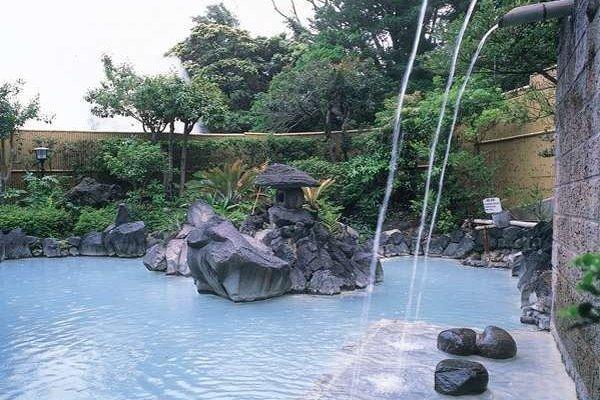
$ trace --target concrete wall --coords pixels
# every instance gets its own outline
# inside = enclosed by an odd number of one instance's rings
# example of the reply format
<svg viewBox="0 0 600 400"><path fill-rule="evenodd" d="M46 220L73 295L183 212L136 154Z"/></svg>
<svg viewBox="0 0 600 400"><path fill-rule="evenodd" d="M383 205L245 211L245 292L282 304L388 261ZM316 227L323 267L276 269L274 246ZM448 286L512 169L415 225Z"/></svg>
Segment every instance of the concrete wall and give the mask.
<svg viewBox="0 0 600 400"><path fill-rule="evenodd" d="M576 0L573 17L562 22L559 47L557 102L556 175L555 189L556 205L554 223L554 252L553 257L554 279L553 331L569 372L576 382L580 399L600 400L600 326L576 329L569 329L569 323L557 316L557 312L567 305L579 302L585 298L575 289L580 274L568 264L576 255L591 251L600 251L600 23L599 0Z"/></svg>

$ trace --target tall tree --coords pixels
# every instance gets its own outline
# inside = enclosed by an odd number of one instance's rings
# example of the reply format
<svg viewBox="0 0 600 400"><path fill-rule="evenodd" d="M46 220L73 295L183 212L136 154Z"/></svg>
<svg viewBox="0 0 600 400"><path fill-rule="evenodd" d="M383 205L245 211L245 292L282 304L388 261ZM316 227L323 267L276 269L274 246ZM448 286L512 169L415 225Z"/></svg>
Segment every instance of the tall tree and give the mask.
<svg viewBox="0 0 600 400"><path fill-rule="evenodd" d="M152 139L156 140L158 134L164 132L169 123L164 117L164 109L162 86L163 77L154 78L141 76L136 73L131 65L124 63L116 66L110 57L105 55L102 59L104 69L105 79L100 82L100 86L89 90L84 99L92 105L91 110L92 114L102 118L112 118L116 116L130 117L141 123L143 131L152 133Z"/></svg>
<svg viewBox="0 0 600 400"><path fill-rule="evenodd" d="M321 40L349 49L360 52L362 58L373 58L379 67L383 69L388 76L396 80L400 78L409 55L416 30L416 23L421 4L420 0L305 0L312 4L315 14L311 23L312 29ZM420 53L427 52L437 45L436 37L431 34L443 26L457 14L465 10L469 0L434 0L429 2L425 23L425 33L421 42ZM426 74L418 66L412 79L426 78Z"/></svg>
<svg viewBox="0 0 600 400"><path fill-rule="evenodd" d="M171 49L167 54L177 56L191 76L202 76L218 85L227 98L231 112L221 124L210 127L216 130L220 130L236 132L248 130L250 126L248 119L248 111L257 94L266 90L272 78L292 61L294 44L282 34L272 37L252 37L248 31L239 28L236 18L221 4L208 9L206 15L194 18L195 24L188 38Z"/></svg>
<svg viewBox="0 0 600 400"><path fill-rule="evenodd" d="M380 105L388 88L386 81L370 60L360 60L356 55L348 54L340 47L322 46L313 46L294 65L274 78L268 92L260 97L253 109L257 117L256 129L293 131L308 130L321 126L327 137L331 139L331 132L335 129L341 129L345 140L347 128L373 123L374 113ZM334 148L330 146L330 155L333 160L337 158ZM345 157L345 146L342 144L342 152Z"/></svg>
<svg viewBox="0 0 600 400"><path fill-rule="evenodd" d="M0 85L0 201L4 194L11 175L17 151L17 142L18 130L24 126L29 120L44 120L50 123L50 118L41 115L40 110L39 97L36 97L26 102L21 102L20 98L24 86L24 82L19 80L14 83L7 82Z"/></svg>

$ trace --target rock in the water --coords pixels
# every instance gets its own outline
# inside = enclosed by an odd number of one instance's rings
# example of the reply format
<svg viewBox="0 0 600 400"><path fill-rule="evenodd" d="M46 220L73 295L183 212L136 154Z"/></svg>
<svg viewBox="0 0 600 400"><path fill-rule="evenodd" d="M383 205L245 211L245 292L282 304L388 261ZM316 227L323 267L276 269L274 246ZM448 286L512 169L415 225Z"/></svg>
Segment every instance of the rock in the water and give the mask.
<svg viewBox="0 0 600 400"><path fill-rule="evenodd" d="M311 226L314 224L315 220L314 216L309 212L305 210L291 209L286 208L281 206L272 206L268 211L270 220L274 225L278 227L291 226L298 224L302 224L304 226Z"/></svg>
<svg viewBox="0 0 600 400"><path fill-rule="evenodd" d="M328 295L332 295L341 293L344 282L342 278L335 276L328 270L318 270L313 274L311 279L308 285L308 292L315 294Z"/></svg>
<svg viewBox="0 0 600 400"><path fill-rule="evenodd" d="M85 256L107 256L108 254L107 250L103 243L103 237L101 233L97 232L90 232L82 237L79 247L79 251L80 255Z"/></svg>
<svg viewBox="0 0 600 400"><path fill-rule="evenodd" d="M477 334L474 330L466 328L456 328L443 331L438 335L437 344L438 349L451 354L464 356L471 355L476 353L476 342Z"/></svg>
<svg viewBox="0 0 600 400"><path fill-rule="evenodd" d="M79 246L81 242L81 237L77 236L72 236L66 239L66 243L70 246L75 247L79 247Z"/></svg>
<svg viewBox="0 0 600 400"><path fill-rule="evenodd" d="M167 267L165 272L169 275L191 276L187 260L188 250L187 240L183 239L172 239L168 244L166 248L165 255Z"/></svg>
<svg viewBox="0 0 600 400"><path fill-rule="evenodd" d="M483 333L478 335L476 340L477 354L487 358L500 359L506 359L514 357L517 352L517 346L515 341L509 333L503 329L493 326L487 326Z"/></svg>
<svg viewBox="0 0 600 400"><path fill-rule="evenodd" d="M84 206L100 206L108 203L118 197L120 193L120 188L116 185L103 184L98 182L92 178L87 177L82 179L82 181L68 192L66 196L68 200L74 204Z"/></svg>
<svg viewBox="0 0 600 400"><path fill-rule="evenodd" d="M289 291L291 287L289 264L264 249L253 246L230 222L216 216L206 217L211 213L202 205L196 205L195 209L202 210L203 218L193 221L198 223L187 239L189 248L188 253L188 261L191 273L194 279L199 292L211 292L234 301L239 302L260 300L281 295Z"/></svg>
<svg viewBox="0 0 600 400"><path fill-rule="evenodd" d="M438 393L455 396L480 394L486 392L489 379L489 375L487 370L482 364L472 361L452 359L446 359L437 364L435 372L435 389Z"/></svg>
<svg viewBox="0 0 600 400"><path fill-rule="evenodd" d="M429 247L429 254L433 256L438 256L442 255L444 251L450 242L450 235L439 235L441 236L432 237Z"/></svg>
<svg viewBox="0 0 600 400"><path fill-rule="evenodd" d="M106 230L103 236L104 245L109 255L115 255L119 257L129 258L142 257L146 251L146 239L147 233L145 225L143 221L137 221L123 224Z"/></svg>
<svg viewBox="0 0 600 400"><path fill-rule="evenodd" d="M27 235L19 228L12 230L5 234L0 231L0 261L6 259L15 259L28 258L32 257L32 253L30 246L34 245L38 240L37 238Z"/></svg>
<svg viewBox="0 0 600 400"><path fill-rule="evenodd" d="M42 242L43 256L50 258L56 258L62 256L61 251L61 244L58 239L50 238L45 238Z"/></svg>
<svg viewBox="0 0 600 400"><path fill-rule="evenodd" d="M143 263L146 268L150 271L157 271L164 272L167 268L167 264L165 254L165 246L162 244L156 244L146 251L146 254L143 259Z"/></svg>
<svg viewBox="0 0 600 400"><path fill-rule="evenodd" d="M443 253L443 256L451 258L464 258L472 252L474 248L475 244L472 238L468 235L464 235L458 243L450 242Z"/></svg>

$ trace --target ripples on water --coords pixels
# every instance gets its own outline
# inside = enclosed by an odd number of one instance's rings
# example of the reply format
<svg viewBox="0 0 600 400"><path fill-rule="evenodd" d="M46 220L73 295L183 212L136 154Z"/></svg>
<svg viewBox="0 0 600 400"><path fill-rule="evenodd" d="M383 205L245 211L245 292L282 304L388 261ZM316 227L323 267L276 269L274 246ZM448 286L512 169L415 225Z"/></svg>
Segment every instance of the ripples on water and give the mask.
<svg viewBox="0 0 600 400"><path fill-rule="evenodd" d="M363 293L358 292L334 297L295 295L251 304L235 304L214 296L196 294L191 279L164 276L146 271L139 260L70 258L57 260L40 259L0 263L0 399L116 399L192 399L273 400L300 399L328 369L336 351L360 335L359 320ZM453 261L430 260L421 313L422 320L432 323L482 327L490 323L512 328L519 326L518 295L515 282L507 271L458 268ZM410 259L399 259L385 263L385 283L374 290L370 319L401 318L405 308L410 268Z"/></svg>

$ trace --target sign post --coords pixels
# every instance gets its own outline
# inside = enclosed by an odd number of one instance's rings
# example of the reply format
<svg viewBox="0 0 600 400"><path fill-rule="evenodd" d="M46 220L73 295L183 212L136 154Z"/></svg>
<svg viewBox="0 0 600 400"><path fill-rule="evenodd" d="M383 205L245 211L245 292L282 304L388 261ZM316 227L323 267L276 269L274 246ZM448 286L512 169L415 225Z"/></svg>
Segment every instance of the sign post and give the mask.
<svg viewBox="0 0 600 400"><path fill-rule="evenodd" d="M510 224L510 216L507 211L503 211L500 199L497 196L492 198L485 198L483 201L484 209L487 214L491 214L494 225L498 228L507 228Z"/></svg>

